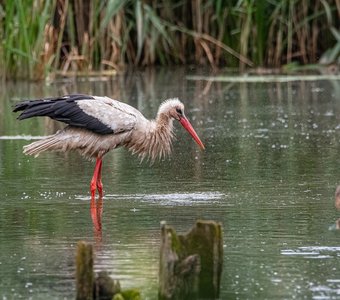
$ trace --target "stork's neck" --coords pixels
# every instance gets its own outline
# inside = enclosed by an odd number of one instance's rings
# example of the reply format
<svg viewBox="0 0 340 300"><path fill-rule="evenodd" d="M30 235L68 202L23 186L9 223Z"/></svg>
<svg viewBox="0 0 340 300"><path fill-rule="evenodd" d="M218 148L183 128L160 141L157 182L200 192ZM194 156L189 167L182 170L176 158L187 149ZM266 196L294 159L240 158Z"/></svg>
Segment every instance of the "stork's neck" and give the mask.
<svg viewBox="0 0 340 300"><path fill-rule="evenodd" d="M158 114L155 120L150 120L145 128L138 138L133 141L129 143L128 147L133 153L137 154L142 159L148 156L153 162L157 157L161 158L166 156L170 154L172 144L172 140L174 136L173 131L173 119L165 114Z"/></svg>
<svg viewBox="0 0 340 300"><path fill-rule="evenodd" d="M158 113L156 119L153 121L150 122L154 122L156 126L155 127L156 132L158 130L162 131L163 130L168 130L172 131L173 127L173 118L171 118L168 114L162 113Z"/></svg>

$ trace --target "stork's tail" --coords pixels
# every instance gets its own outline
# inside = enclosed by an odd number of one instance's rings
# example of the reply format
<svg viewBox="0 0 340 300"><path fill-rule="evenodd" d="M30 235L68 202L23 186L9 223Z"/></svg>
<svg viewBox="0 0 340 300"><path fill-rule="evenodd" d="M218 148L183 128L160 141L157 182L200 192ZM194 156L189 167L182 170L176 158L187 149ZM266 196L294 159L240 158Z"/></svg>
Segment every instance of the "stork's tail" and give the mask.
<svg viewBox="0 0 340 300"><path fill-rule="evenodd" d="M56 135L52 135L37 141L36 141L23 147L24 151L23 149L24 154L37 156L41 153L47 151L56 151L60 150L60 139L56 138Z"/></svg>

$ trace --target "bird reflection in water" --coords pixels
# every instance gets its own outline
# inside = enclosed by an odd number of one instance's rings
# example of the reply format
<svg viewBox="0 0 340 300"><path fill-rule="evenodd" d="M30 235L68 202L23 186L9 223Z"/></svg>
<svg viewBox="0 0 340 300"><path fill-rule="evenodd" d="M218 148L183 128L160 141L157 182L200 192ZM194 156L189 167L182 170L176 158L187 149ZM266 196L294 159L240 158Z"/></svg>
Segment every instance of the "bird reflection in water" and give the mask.
<svg viewBox="0 0 340 300"><path fill-rule="evenodd" d="M98 197L97 201L93 198L91 197L90 209L92 221L93 222L95 238L98 245L102 240L102 223L103 203L103 197Z"/></svg>

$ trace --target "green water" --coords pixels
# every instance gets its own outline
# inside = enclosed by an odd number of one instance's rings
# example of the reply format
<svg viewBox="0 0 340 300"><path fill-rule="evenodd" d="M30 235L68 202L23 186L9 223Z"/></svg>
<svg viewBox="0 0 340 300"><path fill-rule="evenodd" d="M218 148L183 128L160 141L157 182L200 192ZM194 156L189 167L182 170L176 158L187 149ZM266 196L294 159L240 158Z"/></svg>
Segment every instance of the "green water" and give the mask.
<svg viewBox="0 0 340 300"><path fill-rule="evenodd" d="M335 186L340 183L340 84L338 80L245 83L211 82L187 79L195 72L180 70L134 73L104 81L65 81L48 84L8 83L0 88L0 299L71 299L75 297L74 284L74 259L77 240L85 240L95 244L95 270L107 270L115 278L120 279L123 288L136 287L140 289L144 299L156 299L159 247L160 221L165 220L179 232L186 232L198 218L220 221L223 226L224 260L220 299L340 299L340 233L329 228L339 216L333 205ZM104 204L101 235L95 231L91 222L89 187L94 165L75 154L48 153L35 158L22 155L22 146L31 141L23 139L52 133L61 126L46 119L39 118L18 122L11 110L12 105L21 99L67 94L74 92L107 96L122 100L138 108L149 118L155 116L159 104L166 98L179 97L186 105L186 113L207 148L203 153L181 127L176 123L176 140L171 158L152 164L142 163L123 149L114 150L105 157L103 166Z"/></svg>

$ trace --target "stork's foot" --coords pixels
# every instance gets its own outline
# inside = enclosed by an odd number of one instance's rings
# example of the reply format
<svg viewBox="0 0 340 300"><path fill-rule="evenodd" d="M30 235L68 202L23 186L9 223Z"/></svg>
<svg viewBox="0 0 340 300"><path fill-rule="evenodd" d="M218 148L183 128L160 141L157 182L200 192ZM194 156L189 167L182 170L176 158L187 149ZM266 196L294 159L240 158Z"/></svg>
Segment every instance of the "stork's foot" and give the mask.
<svg viewBox="0 0 340 300"><path fill-rule="evenodd" d="M94 199L95 199L96 195L96 191L98 191L99 198L103 198L103 185L101 181L99 182L93 183L91 182L90 190L91 196L91 200Z"/></svg>

